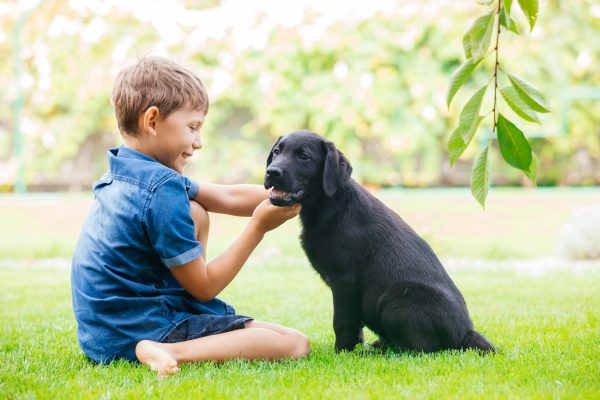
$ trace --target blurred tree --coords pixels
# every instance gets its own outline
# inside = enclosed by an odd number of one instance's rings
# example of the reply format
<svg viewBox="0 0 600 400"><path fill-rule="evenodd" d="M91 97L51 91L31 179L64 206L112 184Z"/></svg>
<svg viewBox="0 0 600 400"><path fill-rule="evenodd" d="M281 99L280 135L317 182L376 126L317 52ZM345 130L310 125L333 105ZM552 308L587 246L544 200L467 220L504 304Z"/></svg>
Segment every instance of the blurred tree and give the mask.
<svg viewBox="0 0 600 400"><path fill-rule="evenodd" d="M142 9L128 2L82 0L78 1L43 1L23 30L23 49L25 109L22 122L25 144L27 180L31 186L85 187L106 168L105 150L120 141L110 103L111 83L119 69L146 53L165 54L196 71L208 87L212 102L204 132L205 149L188 171L192 176L227 182L261 180L266 153L277 136L302 128L311 129L335 141L352 160L359 181L381 185L420 186L468 182L469 168L477 152L476 146L468 147L451 170L445 145L460 116L457 105L447 110L445 94L450 74L463 62L457 45L478 7L471 1L455 2L450 9L445 1L399 2L383 6L367 3L349 3L347 12L320 2L304 8L301 3L286 3L287 13L271 3L257 2L182 1L150 3ZM507 55L507 69L540 87L555 112L548 116L540 115L541 126L522 124L539 159L539 184L598 184L600 101L589 100L570 103L568 131L564 136L560 118L563 97L574 86L600 86L600 43L594 39L600 28L600 5L588 0L575 0L568 5L550 0L531 34L525 37L505 35L501 44ZM0 4L0 86L6 89L0 93L0 187L9 188L15 180L10 130L13 122L10 108L14 95L9 34L16 20L13 1ZM490 78L476 71L456 97L455 104L462 104ZM493 177L499 183L522 184L522 177L500 164ZM483 121L482 129L492 129L492 125ZM516 18L516 23L525 26L526 21ZM492 109L485 101L481 109Z"/></svg>

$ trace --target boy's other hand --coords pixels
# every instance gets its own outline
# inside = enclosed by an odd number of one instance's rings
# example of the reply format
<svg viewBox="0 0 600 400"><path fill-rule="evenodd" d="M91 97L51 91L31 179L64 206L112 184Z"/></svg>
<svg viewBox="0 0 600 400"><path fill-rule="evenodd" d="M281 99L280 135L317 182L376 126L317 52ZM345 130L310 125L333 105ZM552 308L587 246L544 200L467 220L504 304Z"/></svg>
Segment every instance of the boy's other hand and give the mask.
<svg viewBox="0 0 600 400"><path fill-rule="evenodd" d="M264 233L265 233L276 228L288 220L298 215L302 207L300 203L297 203L290 206L276 206L272 205L269 199L264 199L256 208L253 213L252 218L253 222L256 223L257 229Z"/></svg>

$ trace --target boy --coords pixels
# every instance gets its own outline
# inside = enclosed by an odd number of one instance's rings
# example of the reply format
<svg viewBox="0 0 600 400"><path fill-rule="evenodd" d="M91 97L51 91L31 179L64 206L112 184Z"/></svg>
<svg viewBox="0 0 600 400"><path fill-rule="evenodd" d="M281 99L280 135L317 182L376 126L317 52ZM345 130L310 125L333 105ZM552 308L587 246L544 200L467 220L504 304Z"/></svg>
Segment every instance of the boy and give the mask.
<svg viewBox="0 0 600 400"><path fill-rule="evenodd" d="M193 73L166 59L149 56L121 72L114 85L112 98L124 146L108 150L109 170L93 187L95 198L83 228L73 256L71 281L74 312L78 323L78 340L83 351L94 361L103 363L122 358L147 364L161 376L178 372L178 363L204 360L300 358L310 353L307 337L295 330L234 314L233 308L216 297L233 279L266 233L299 213L301 206L277 207L270 204L267 191L259 185L219 185L193 182L182 175L188 158L202 146L199 133L208 109L208 98L202 83ZM252 217L245 230L225 253L208 263L206 257L209 223L207 211Z"/></svg>

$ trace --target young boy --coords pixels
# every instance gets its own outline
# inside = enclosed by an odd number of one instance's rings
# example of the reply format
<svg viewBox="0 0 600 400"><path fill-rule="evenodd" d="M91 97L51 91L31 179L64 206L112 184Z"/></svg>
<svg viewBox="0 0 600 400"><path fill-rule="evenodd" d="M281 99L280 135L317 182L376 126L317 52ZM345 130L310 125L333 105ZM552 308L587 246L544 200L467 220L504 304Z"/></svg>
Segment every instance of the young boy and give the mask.
<svg viewBox="0 0 600 400"><path fill-rule="evenodd" d="M259 185L221 185L193 182L182 175L188 158L201 147L200 131L208 108L207 94L200 80L193 73L166 59L148 56L120 73L113 87L113 102L124 146L108 150L109 171L93 187L95 198L82 230L72 261L72 290L73 306L78 325L77 333L80 346L93 361L104 363L119 358L138 360L162 375L178 372L178 363L206 360L222 361L235 358L271 360L306 356L310 352L307 337L295 330L234 314L234 309L216 297L234 278L265 234L299 213L301 206L277 207L270 204L267 191ZM208 263L206 258L209 224L208 211L252 217L244 231L226 252Z"/></svg>

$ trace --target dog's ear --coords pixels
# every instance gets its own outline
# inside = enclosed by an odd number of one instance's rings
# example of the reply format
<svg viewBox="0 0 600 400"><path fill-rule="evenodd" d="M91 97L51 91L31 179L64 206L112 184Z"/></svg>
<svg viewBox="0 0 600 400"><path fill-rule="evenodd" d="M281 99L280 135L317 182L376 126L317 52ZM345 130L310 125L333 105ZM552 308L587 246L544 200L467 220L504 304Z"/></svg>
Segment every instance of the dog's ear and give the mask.
<svg viewBox="0 0 600 400"><path fill-rule="evenodd" d="M282 136L280 136L272 147L269 154L266 164L267 167L271 164L273 156L273 150L278 144L282 138Z"/></svg>
<svg viewBox="0 0 600 400"><path fill-rule="evenodd" d="M323 189L326 196L331 197L341 188L347 183L352 172L352 168L349 162L345 157L335 146L332 142L327 141L323 141L324 152L325 158L324 162L322 182L323 182Z"/></svg>

